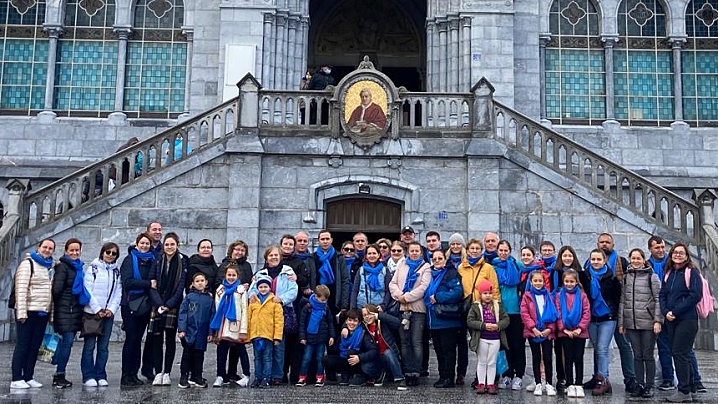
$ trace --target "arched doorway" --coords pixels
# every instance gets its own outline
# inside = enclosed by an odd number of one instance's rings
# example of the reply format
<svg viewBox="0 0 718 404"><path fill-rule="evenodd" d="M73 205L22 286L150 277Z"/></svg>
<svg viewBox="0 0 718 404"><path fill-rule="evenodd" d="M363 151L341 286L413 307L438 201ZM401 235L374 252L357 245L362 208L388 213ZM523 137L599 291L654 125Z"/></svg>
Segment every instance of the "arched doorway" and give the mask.
<svg viewBox="0 0 718 404"><path fill-rule="evenodd" d="M388 75L397 86L403 86L412 91L422 91L426 89L425 79L426 71L426 35L425 26L427 11L426 0L311 0L308 60L309 67L314 67L321 63L334 65L333 74L337 82L348 73L355 70L364 55L368 55L377 69Z"/></svg>
<svg viewBox="0 0 718 404"><path fill-rule="evenodd" d="M332 232L335 248L339 249L342 242L352 239L353 235L358 232L364 232L367 236L370 244L381 238L385 237L391 240L397 239L401 228L402 207L400 203L374 198L351 197L328 201L326 207L326 228Z"/></svg>

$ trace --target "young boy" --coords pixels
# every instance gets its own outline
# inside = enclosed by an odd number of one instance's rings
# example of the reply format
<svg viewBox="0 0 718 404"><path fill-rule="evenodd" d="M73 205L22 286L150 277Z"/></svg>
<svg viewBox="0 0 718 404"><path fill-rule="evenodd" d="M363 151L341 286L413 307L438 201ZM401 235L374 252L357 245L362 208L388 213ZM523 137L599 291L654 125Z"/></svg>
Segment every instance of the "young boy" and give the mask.
<svg viewBox="0 0 718 404"><path fill-rule="evenodd" d="M256 282L257 294L248 307L248 323L249 327L248 338L252 341L254 353L255 371L255 380L250 387L257 388L269 388L271 376L273 352L273 348L281 343L283 336L284 320L282 304L274 301L274 296L271 292L271 277L260 275Z"/></svg>
<svg viewBox="0 0 718 404"><path fill-rule="evenodd" d="M328 373L341 372L341 378L340 385L350 385L359 386L366 383L373 385L373 381L380 378L382 370L377 347L368 332L359 326L361 313L357 310L353 309L348 311L341 337L339 348L339 355L330 355L324 358L323 363Z"/></svg>
<svg viewBox="0 0 718 404"><path fill-rule="evenodd" d="M178 388L190 388L188 378L191 373L191 379L198 387L206 388L207 384L202 376L204 357L208 342L212 340L212 336L210 332L210 321L214 315L215 309L213 298L206 289L207 285L207 279L201 271L194 275L189 292L181 304L178 317L178 336L183 347L180 370L181 375Z"/></svg>
<svg viewBox="0 0 718 404"><path fill-rule="evenodd" d="M301 387L306 385L307 373L312 359L316 359L317 370L316 381L315 385L319 387L324 386L325 376L322 361L324 356L326 345L332 346L334 342L335 329L331 311L327 306L327 301L330 295L330 289L325 285L318 285L315 290L315 293L309 297L309 302L303 307L300 315L299 330L299 335L300 343L305 346L300 372L299 379L296 385Z"/></svg>

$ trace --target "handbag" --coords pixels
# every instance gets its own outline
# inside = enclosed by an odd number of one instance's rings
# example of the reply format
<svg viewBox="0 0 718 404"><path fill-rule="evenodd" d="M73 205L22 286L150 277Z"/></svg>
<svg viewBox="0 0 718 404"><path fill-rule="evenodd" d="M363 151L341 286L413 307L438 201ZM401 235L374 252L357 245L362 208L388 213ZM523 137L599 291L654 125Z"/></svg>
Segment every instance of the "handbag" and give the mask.
<svg viewBox="0 0 718 404"><path fill-rule="evenodd" d="M451 319L458 319L462 317L464 311L461 305L457 303L453 303L449 304L445 303L437 303L433 305L435 310L436 315L438 318L450 320Z"/></svg>
<svg viewBox="0 0 718 404"><path fill-rule="evenodd" d="M298 324L296 314L294 308L291 304L283 305L284 327L284 333L289 334L298 333Z"/></svg>
<svg viewBox="0 0 718 404"><path fill-rule="evenodd" d="M389 298L389 303L383 309L384 312L388 314L398 318L399 316L399 311L400 305L398 301L391 298L390 300Z"/></svg>
<svg viewBox="0 0 718 404"><path fill-rule="evenodd" d="M130 294L128 306L133 315L140 316L144 316L150 313L151 306L148 295L144 293L140 295L134 295Z"/></svg>
<svg viewBox="0 0 718 404"><path fill-rule="evenodd" d="M461 306L464 313L468 313L470 310L473 303L473 299L474 291L476 288L476 282L483 268L484 264L482 264L474 279L472 283L472 292L464 299L463 300Z"/></svg>
<svg viewBox="0 0 718 404"><path fill-rule="evenodd" d="M81 328L80 337L95 336L102 336L102 323L103 319L97 314L83 313Z"/></svg>

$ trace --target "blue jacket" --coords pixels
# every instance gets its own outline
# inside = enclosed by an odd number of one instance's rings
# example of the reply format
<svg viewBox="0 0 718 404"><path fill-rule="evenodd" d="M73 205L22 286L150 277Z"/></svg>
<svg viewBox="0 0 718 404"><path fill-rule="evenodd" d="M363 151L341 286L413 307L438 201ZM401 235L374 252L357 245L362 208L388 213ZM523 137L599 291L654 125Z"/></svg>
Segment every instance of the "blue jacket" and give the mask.
<svg viewBox="0 0 718 404"><path fill-rule="evenodd" d="M681 268L664 272L664 279L667 273L667 278L662 284L659 295L660 307L663 316L672 311L677 320L694 319L698 319L696 308L702 297L702 284L700 274L697 269L691 268ZM690 287L687 287L685 280L685 270L690 270ZM667 271L666 267L663 271Z"/></svg>
<svg viewBox="0 0 718 404"><path fill-rule="evenodd" d="M210 323L215 313L215 309L214 300L210 294L205 292L200 292L193 289L186 296L181 304L178 316L178 333L185 332L185 342L194 348L203 351L207 350L207 339L210 334Z"/></svg>
<svg viewBox="0 0 718 404"><path fill-rule="evenodd" d="M296 277L296 275L290 266L284 265L276 278L276 290L272 290L273 294L281 299L283 306L291 305L297 297L298 291L298 286L296 281L289 280L289 277ZM250 298L258 293L256 283L257 278L261 275L271 278L266 267L256 273L249 290L248 298Z"/></svg>
<svg viewBox="0 0 718 404"><path fill-rule="evenodd" d="M355 276L350 301L350 308L355 309L359 309L363 308L365 304L369 303L377 305L387 305L391 299L389 291L389 284L392 278L389 274L389 270L385 267L379 277L380 282L384 287L384 289L380 291L373 291L369 290L366 280L367 275L362 265L360 266ZM367 297L371 300L367 303Z"/></svg>
<svg viewBox="0 0 718 404"><path fill-rule="evenodd" d="M324 318L320 324L319 331L317 334L311 334L307 332L307 329L312 310L310 305L307 299L302 299L305 303L302 307L299 318L299 329L298 331L300 340L306 340L308 345L311 344L319 344L317 343L327 344L330 338L337 340L335 333L334 318L328 305L326 306Z"/></svg>
<svg viewBox="0 0 718 404"><path fill-rule="evenodd" d="M434 295L436 302L442 304L460 304L463 296L463 288L460 277L457 271L452 268L448 268L439 286ZM427 310L427 327L430 329L460 328L461 324L460 319L446 319L437 317L434 305L430 303L428 297L425 299Z"/></svg>

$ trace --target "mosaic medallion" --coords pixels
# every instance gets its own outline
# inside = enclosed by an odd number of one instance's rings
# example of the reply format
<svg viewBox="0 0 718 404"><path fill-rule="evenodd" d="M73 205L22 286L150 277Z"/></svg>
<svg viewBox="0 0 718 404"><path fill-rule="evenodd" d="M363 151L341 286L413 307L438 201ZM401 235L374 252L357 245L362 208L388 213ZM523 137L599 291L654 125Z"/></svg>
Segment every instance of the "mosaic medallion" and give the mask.
<svg viewBox="0 0 718 404"><path fill-rule="evenodd" d="M28 10L36 5L36 1L34 0L11 0L10 3L16 10L19 14L24 15Z"/></svg>
<svg viewBox="0 0 718 404"><path fill-rule="evenodd" d="M97 12L103 8L105 4L103 0L81 0L78 6L86 12L88 16L92 17L97 14Z"/></svg>
<svg viewBox="0 0 718 404"><path fill-rule="evenodd" d="M575 26L582 19L587 15L586 11L582 8L581 8L579 4L572 0L561 12L561 14L570 24Z"/></svg>
<svg viewBox="0 0 718 404"><path fill-rule="evenodd" d="M708 27L712 26L718 18L718 11L710 3L706 2L700 9L695 12L695 16Z"/></svg>
<svg viewBox="0 0 718 404"><path fill-rule="evenodd" d="M164 17L166 13L172 9L173 5L169 0L152 0L146 5L153 13L158 19Z"/></svg>
<svg viewBox="0 0 718 404"><path fill-rule="evenodd" d="M641 0L636 6L629 11L628 14L636 23L638 26L642 27L650 20L653 18L654 14Z"/></svg>

